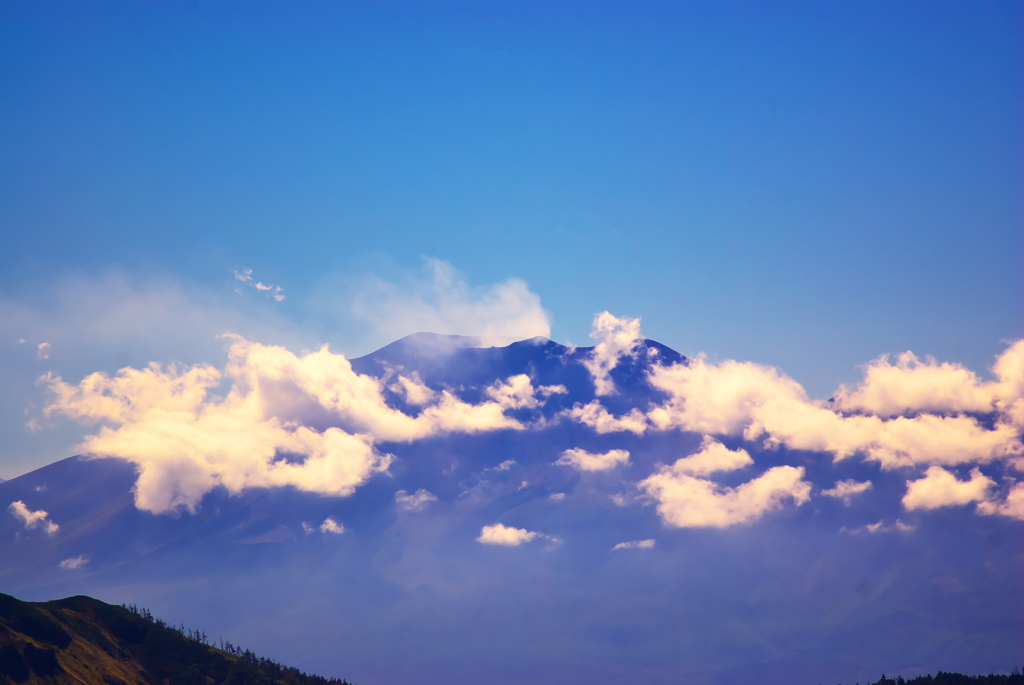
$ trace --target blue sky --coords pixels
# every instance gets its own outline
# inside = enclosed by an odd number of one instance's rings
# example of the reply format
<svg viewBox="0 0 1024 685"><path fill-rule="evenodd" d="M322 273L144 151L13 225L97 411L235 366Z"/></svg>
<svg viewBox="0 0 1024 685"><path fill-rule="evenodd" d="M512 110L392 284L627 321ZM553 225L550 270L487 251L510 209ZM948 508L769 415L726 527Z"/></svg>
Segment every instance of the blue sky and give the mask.
<svg viewBox="0 0 1024 685"><path fill-rule="evenodd" d="M473 293L520 278L550 315L551 338L585 345L595 312L642 317L645 334L682 352L776 364L819 398L859 376L857 364L908 349L984 372L1009 340L1024 336L1021 272L1024 163L1024 48L1018 36L1024 10L1018 3L744 3L506 2L468 3L2 2L0 11L0 291L4 306L48 322L48 332L86 340L72 314L173 291L238 332L302 347L326 342L349 355L368 353L401 327L372 332L350 312L354 294L381 280L406 293L429 278L429 258L449 263ZM31 397L29 378L47 369L70 376L154 360L198 362L213 348L212 331L188 321L176 327L195 334L189 344L111 336L91 346L54 345L49 361L25 371L24 392L7 400L8 416ZM233 271L252 268L254 280L281 286L288 299L277 303L251 288L238 297ZM3 333L32 347L49 339L10 314ZM5 340L10 375L29 363ZM27 441L20 418L5 420L5 433ZM60 299L70 291L92 293L88 304Z"/></svg>

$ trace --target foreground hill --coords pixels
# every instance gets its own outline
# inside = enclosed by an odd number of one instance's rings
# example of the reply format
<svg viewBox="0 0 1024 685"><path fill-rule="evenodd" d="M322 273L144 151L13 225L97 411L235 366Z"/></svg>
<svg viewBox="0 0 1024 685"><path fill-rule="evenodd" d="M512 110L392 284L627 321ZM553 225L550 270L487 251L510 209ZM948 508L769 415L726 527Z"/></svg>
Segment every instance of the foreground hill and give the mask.
<svg viewBox="0 0 1024 685"><path fill-rule="evenodd" d="M135 685L165 683L172 685L216 685L221 683L264 685L343 685L345 681L308 675L227 645L227 652L204 643L205 635L186 635L145 612L141 613L84 596L39 603L24 602L0 593L0 683L34 684Z"/></svg>

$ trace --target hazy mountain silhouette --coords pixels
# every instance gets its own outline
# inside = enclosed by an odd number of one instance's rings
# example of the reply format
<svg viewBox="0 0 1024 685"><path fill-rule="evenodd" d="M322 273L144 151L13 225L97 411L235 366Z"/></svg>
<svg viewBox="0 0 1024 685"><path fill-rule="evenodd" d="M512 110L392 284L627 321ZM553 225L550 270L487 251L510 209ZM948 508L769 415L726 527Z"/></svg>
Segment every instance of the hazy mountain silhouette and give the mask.
<svg viewBox="0 0 1024 685"><path fill-rule="evenodd" d="M817 492L841 479L872 480L875 487L848 507L840 499L815 496L806 505L781 508L751 525L723 529L671 528L638 493L634 484L700 446L701 436L677 431L600 433L558 414L598 397L585 364L593 348L570 348L539 338L500 347L479 347L479 339L415 334L351 362L355 371L381 377L400 369L472 403L481 400L486 385L526 372L535 386L564 385L538 410L544 422L527 430L441 435L412 442L380 443L395 458L387 473L374 476L348 497L325 497L290 488L250 489L235 497L218 488L206 495L195 514L156 515L134 507L135 467L121 460L71 457L0 484L0 591L35 600L81 594L148 607L172 624L185 623L303 669L367 684L485 682L497 684L671 683L866 681L894 670L982 672L1007 667L1004 655L1019 653L1024 575L1019 573L1020 523L1004 517L983 517L952 507L913 520L912 535L894 530L906 481L870 463L722 439L748 450L760 470L779 464L802 466ZM648 339L610 372L618 392L599 399L616 416L663 400L645 381L651 365L685 360L679 353ZM586 472L555 463L564 449L629 450L629 461L613 470ZM480 545L481 527L501 522L539 535L521 548ZM54 535L2 512L19 500L60 527ZM757 471L724 473L717 482L734 487ZM328 517L345 526L341 535L320 529ZM400 498L426 492L418 510ZM651 540L650 546L614 549L618 544ZM387 396L391 405L412 412L398 396ZM881 533L868 532L864 525L882 521Z"/></svg>

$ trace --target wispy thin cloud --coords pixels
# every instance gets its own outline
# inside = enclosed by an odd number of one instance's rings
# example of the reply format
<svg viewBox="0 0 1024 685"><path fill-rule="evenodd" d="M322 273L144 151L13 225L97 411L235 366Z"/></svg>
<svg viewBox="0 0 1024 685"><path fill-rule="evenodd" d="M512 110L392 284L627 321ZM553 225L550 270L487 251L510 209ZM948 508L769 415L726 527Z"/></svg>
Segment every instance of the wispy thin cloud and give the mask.
<svg viewBox="0 0 1024 685"><path fill-rule="evenodd" d="M842 500L845 506L850 506L853 496L864 493L873 488L873 484L869 481L859 482L852 479L837 481L833 488L822 490L821 493L824 496L837 498Z"/></svg>
<svg viewBox="0 0 1024 685"><path fill-rule="evenodd" d="M89 557L80 554L79 556L62 560L59 565L60 568L72 570L83 566L89 562Z"/></svg>
<svg viewBox="0 0 1024 685"><path fill-rule="evenodd" d="M618 543L611 548L611 551L626 549L649 549L655 547L655 539L646 539L644 540L638 540Z"/></svg>
<svg viewBox="0 0 1024 685"><path fill-rule="evenodd" d="M394 282L375 277L367 277L357 285L351 299L351 314L387 342L417 332L480 336L485 344L501 345L538 336L549 337L551 332L550 314L542 308L539 296L532 292L524 281L513 278L501 283L478 287L471 286L463 275L449 263L441 260L429 258L424 260L424 270Z"/></svg>
<svg viewBox="0 0 1024 685"><path fill-rule="evenodd" d="M249 287L261 292L264 292L274 300L280 302L286 299L282 286L276 285L269 285L254 279L252 269L234 270L234 278L245 286ZM236 291L242 293L241 288Z"/></svg>
<svg viewBox="0 0 1024 685"><path fill-rule="evenodd" d="M405 510L416 512L421 511L431 502L437 501L437 497L425 489L420 488L415 493L411 494L404 490L400 490L396 492L395 499L396 503Z"/></svg>

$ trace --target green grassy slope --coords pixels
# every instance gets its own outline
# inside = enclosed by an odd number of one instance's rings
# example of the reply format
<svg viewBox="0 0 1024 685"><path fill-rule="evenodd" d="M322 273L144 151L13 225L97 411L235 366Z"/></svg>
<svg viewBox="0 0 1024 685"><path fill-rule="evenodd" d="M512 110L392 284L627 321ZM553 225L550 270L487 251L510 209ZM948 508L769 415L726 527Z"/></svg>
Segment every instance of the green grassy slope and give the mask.
<svg viewBox="0 0 1024 685"><path fill-rule="evenodd" d="M79 596L47 602L25 602L0 593L0 685L222 685L348 685L343 681L308 675L228 645L222 650L205 643L203 635L173 628L143 612L110 605L89 597Z"/></svg>

